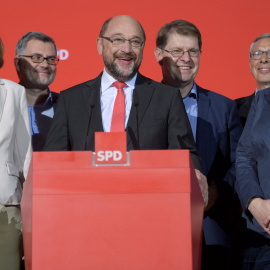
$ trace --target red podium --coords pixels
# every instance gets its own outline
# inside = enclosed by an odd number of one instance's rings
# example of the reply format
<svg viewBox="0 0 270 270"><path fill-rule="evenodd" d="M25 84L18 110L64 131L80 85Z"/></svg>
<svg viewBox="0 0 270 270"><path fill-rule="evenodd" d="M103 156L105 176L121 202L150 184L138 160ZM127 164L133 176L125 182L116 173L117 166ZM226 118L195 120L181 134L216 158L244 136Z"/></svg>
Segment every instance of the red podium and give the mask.
<svg viewBox="0 0 270 270"><path fill-rule="evenodd" d="M67 270L71 269L90 270L159 270L200 269L202 233L203 201L188 150L160 150L142 151L130 151L129 158L130 165L110 166L93 166L92 152L37 152L33 154L32 167L25 185L22 201L22 210L25 253L27 270Z"/></svg>

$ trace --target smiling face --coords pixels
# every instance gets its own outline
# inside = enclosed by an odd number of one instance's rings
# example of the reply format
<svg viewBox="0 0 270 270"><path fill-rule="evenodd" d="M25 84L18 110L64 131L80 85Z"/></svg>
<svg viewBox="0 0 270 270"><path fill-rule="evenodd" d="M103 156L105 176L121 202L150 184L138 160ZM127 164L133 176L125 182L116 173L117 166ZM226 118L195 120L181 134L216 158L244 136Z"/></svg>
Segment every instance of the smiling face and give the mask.
<svg viewBox="0 0 270 270"><path fill-rule="evenodd" d="M189 53L185 52L183 56L179 57L174 57L169 53L161 49L156 48L155 52L156 60L160 63L162 70L164 83L179 88L180 90L184 88L190 90L192 89L194 80L198 72L200 60L200 55L197 57L190 57ZM165 49L169 51L178 50L188 51L191 50L199 50L198 38L194 36L185 36L175 33L169 35Z"/></svg>
<svg viewBox="0 0 270 270"><path fill-rule="evenodd" d="M264 52L261 59L257 60L254 60L251 56L249 62L250 66L250 70L252 74L256 80L257 84L257 89L260 90L270 87L270 60ZM266 51L270 50L270 38L264 38L259 40L252 46L252 51L260 50L261 51Z"/></svg>
<svg viewBox="0 0 270 270"><path fill-rule="evenodd" d="M119 81L125 82L131 79L137 72L139 68L142 61L143 55L143 46L138 48L133 48L127 40L122 46L115 46L109 41L105 39L99 38L97 40L97 46L99 54L103 56L104 63L106 71L114 78ZM124 15L113 18L110 22L107 29L104 34L105 37L115 38L116 37L123 38L127 39L138 38L144 41L142 30L139 24L136 20L131 17Z"/></svg>
<svg viewBox="0 0 270 270"><path fill-rule="evenodd" d="M16 68L20 79L20 83L27 88L34 88L43 90L47 89L49 85L53 82L56 74L56 65L49 65L45 59L42 63L36 63L32 62L31 58L25 57L16 57L15 62ZM56 57L57 53L54 46L52 42L45 42L38 40L32 39L27 42L27 48L24 54L25 56L39 55L45 57Z"/></svg>

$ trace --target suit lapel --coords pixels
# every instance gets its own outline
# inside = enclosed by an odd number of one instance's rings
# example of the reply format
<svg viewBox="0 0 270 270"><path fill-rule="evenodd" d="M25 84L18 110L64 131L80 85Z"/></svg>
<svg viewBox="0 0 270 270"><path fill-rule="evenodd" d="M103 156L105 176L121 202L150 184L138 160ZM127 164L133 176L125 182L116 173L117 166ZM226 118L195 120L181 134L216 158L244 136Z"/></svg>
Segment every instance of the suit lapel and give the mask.
<svg viewBox="0 0 270 270"><path fill-rule="evenodd" d="M196 141L196 146L198 151L202 158L202 163L207 158L203 155L208 152L207 151L206 149L211 149L208 144L211 137L211 128L207 120L209 111L210 101L206 90L203 89L197 85L198 105L198 116L197 120ZM206 171L203 172L206 173Z"/></svg>
<svg viewBox="0 0 270 270"><path fill-rule="evenodd" d="M139 73L138 73L133 94L134 95L132 96L137 95L138 99L138 123L139 127L143 118L148 107L155 89L154 88L151 83L151 80L143 76ZM127 126L127 145L129 146L130 143L133 136L137 139L137 131L136 108L133 103L132 105Z"/></svg>
<svg viewBox="0 0 270 270"><path fill-rule="evenodd" d="M3 80L0 79L0 122L3 114L4 105L6 100L7 91L4 85L5 84Z"/></svg>
<svg viewBox="0 0 270 270"><path fill-rule="evenodd" d="M197 91L198 99L197 98L198 105L198 116L197 123L196 138L196 142L200 142L201 135L203 132L204 127L203 122L207 119L209 110L210 102L209 97L208 99L207 91L203 89L197 85ZM199 133L200 135L198 135Z"/></svg>
<svg viewBox="0 0 270 270"><path fill-rule="evenodd" d="M92 113L91 120L91 124L90 129L96 131L103 131L102 119L101 110L100 96L101 78L101 73L97 78L86 84L82 90L82 93L84 101L84 105L87 112L88 117L90 117L90 113ZM91 104L93 104L92 109L91 108Z"/></svg>

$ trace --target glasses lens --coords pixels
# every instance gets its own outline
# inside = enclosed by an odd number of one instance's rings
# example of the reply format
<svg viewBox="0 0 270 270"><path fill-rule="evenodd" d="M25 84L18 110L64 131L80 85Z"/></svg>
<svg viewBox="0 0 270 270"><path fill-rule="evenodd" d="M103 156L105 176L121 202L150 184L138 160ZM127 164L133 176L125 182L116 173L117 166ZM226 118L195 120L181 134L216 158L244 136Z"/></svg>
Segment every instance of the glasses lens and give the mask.
<svg viewBox="0 0 270 270"><path fill-rule="evenodd" d="M54 58L47 58L47 60L48 64L52 65L56 65L59 61L59 60L60 59L56 58L52 57Z"/></svg>
<svg viewBox="0 0 270 270"><path fill-rule="evenodd" d="M132 39L131 38L130 43L132 47L136 47L137 48L142 46L143 42L139 39Z"/></svg>
<svg viewBox="0 0 270 270"><path fill-rule="evenodd" d="M43 57L39 55L33 55L31 58L34 63L40 63L44 61L44 57Z"/></svg>
<svg viewBox="0 0 270 270"><path fill-rule="evenodd" d="M251 55L253 58L253 59L257 60L261 59L262 55L262 52L260 51L253 51L251 54Z"/></svg>
<svg viewBox="0 0 270 270"><path fill-rule="evenodd" d="M115 46L120 46L124 44L125 40L126 39L120 38L114 37L116 38L111 38L112 44Z"/></svg>

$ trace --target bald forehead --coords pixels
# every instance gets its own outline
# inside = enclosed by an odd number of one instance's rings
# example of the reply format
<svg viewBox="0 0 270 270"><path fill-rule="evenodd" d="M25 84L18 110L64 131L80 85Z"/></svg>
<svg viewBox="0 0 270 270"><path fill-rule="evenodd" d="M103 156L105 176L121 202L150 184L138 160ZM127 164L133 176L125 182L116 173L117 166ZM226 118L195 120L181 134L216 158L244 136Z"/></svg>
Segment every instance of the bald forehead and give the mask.
<svg viewBox="0 0 270 270"><path fill-rule="evenodd" d="M121 15L111 19L105 33L108 36L114 35L121 34L127 37L139 37L143 39L144 37L142 29L138 21L131 17L127 15Z"/></svg>

